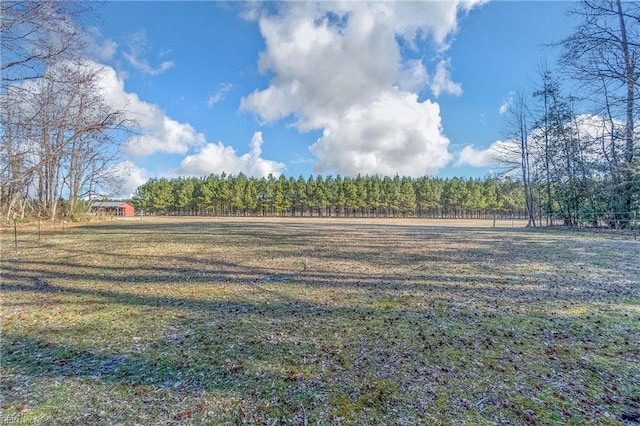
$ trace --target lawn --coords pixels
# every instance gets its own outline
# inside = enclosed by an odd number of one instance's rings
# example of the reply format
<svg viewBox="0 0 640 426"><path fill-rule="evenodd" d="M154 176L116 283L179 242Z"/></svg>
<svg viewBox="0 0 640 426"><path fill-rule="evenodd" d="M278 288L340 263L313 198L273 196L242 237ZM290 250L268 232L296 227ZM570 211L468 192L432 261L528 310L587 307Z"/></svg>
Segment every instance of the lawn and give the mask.
<svg viewBox="0 0 640 426"><path fill-rule="evenodd" d="M448 222L431 220L245 219L147 218L45 231L39 243L31 230L14 251L12 229L2 230L2 250L0 388L2 411L0 421L58 425L255 424L275 425L356 424L590 424L631 425L640 423L640 242L626 237L561 230L527 230L504 221L495 229L482 222Z"/></svg>

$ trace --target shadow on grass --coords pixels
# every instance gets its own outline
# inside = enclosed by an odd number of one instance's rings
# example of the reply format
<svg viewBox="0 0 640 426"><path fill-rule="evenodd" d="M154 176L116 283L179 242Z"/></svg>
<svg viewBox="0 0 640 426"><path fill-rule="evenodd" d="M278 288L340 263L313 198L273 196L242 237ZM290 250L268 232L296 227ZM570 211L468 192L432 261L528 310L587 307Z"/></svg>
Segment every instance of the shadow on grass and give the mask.
<svg viewBox="0 0 640 426"><path fill-rule="evenodd" d="M319 289L349 289L364 292L361 296L387 296L400 290L429 298L438 297L454 300L471 297L475 300L497 302L509 305L538 302L614 301L620 299L640 296L638 287L630 283L617 283L605 274L591 278L580 277L570 273L550 270L540 272L523 270L516 261L512 270L505 266L510 258L541 264L552 258L559 264L564 262L557 257L564 256L569 260L574 257L595 262L600 258L587 248L569 247L560 252L557 246L549 247L545 244L535 248L534 256L510 252L516 246L497 247L489 240L484 243L490 247L475 247L464 250L451 248L423 254L385 252L382 245L359 245L358 250L327 247L315 250L310 256L312 260L333 262L347 259L353 263L366 266L392 265L399 266L400 273L390 268L389 273L321 271L306 268L304 257L294 250L280 250L271 246L268 255L290 259L292 267L250 267L236 262L184 256L154 256L149 267L143 258L127 266L122 265L125 255L110 252L75 249L65 249L66 253L74 256L89 255L108 260L96 265L86 262L67 260L62 261L17 259L3 266L1 291L62 292L96 296L115 303L155 306L174 305L189 309L206 310L217 303L185 298L168 301L161 297L132 295L138 285L187 288L191 286L246 285L259 287L266 284L284 283ZM437 266L445 262L456 262L457 258L463 266L471 269L447 273ZM58 280L71 284L62 286L54 285ZM105 289L105 284L117 285L112 289ZM117 289L128 290L120 294Z"/></svg>

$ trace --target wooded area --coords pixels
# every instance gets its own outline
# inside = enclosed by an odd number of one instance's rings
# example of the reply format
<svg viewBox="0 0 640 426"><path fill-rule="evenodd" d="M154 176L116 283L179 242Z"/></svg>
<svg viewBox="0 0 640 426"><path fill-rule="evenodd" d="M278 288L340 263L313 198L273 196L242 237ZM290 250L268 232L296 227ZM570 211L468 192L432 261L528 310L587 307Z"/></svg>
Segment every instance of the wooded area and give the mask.
<svg viewBox="0 0 640 426"><path fill-rule="evenodd" d="M559 74L555 75L544 63L538 71L530 96L519 94L511 106L507 121L511 141L501 146L500 159L519 171L524 190L530 225L552 225L558 221L566 225L588 224L624 228L634 226L640 204L640 162L638 158L638 134L635 123L640 119L640 108L638 104L640 71L638 65L640 54L640 3L615 0L601 1L583 1L571 12L581 22L572 34L555 45L561 49Z"/></svg>
<svg viewBox="0 0 640 426"><path fill-rule="evenodd" d="M152 179L138 189L131 202L140 210L160 214L201 215L226 216L230 215L293 216L399 217L485 218L494 216L525 217L524 196L520 182L510 180L486 179L458 179L393 177L359 176L355 178L336 176L297 177L271 176L259 179L243 175L229 176L222 174L202 178Z"/></svg>

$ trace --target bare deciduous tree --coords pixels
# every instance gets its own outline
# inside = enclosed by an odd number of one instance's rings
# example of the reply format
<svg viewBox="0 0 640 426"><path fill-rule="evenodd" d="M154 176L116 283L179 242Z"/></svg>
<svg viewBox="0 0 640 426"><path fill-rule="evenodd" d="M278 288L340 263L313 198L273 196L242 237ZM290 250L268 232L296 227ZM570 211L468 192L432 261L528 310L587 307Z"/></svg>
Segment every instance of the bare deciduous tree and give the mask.
<svg viewBox="0 0 640 426"><path fill-rule="evenodd" d="M53 219L58 213L58 201L62 198L68 199L68 213L73 213L78 200L88 197L100 189L102 183L112 181L111 171L118 156L118 132L128 129L124 111L112 109L104 99L100 85L102 71L99 66L83 57L82 34L75 21L84 10L81 3L45 2L2 2L0 20L3 61L0 69L2 76L0 90L2 109L0 113L0 155L0 167L2 178L0 206L6 218L18 210L22 216L30 202L34 213L41 213Z"/></svg>
<svg viewBox="0 0 640 426"><path fill-rule="evenodd" d="M43 75L49 63L64 57L76 56L81 50L81 38L74 19L87 8L80 2L33 1L1 1L0 6L0 47L3 59L0 65L1 78L3 86L11 82L20 82L30 79L37 79Z"/></svg>
<svg viewBox="0 0 640 426"><path fill-rule="evenodd" d="M529 113L528 114L525 98L521 93L517 97L514 101L509 110L510 118L510 122L514 135L513 135L519 143L520 153L520 166L522 177L528 221L527 226L536 226L535 217L535 207L531 181L531 176L529 138L529 127L528 123Z"/></svg>
<svg viewBox="0 0 640 426"><path fill-rule="evenodd" d="M101 70L84 61L64 61L51 66L40 82L37 99L39 103L37 125L34 131L42 136L32 142L35 144L40 143L39 155L40 159L38 182L38 200L43 209L53 218L57 212L57 201L64 196L69 199L69 208L72 212L78 200L91 194L97 187L99 179L105 175L118 155L117 144L113 132L126 129L127 122L122 111L114 110L104 102L99 86Z"/></svg>

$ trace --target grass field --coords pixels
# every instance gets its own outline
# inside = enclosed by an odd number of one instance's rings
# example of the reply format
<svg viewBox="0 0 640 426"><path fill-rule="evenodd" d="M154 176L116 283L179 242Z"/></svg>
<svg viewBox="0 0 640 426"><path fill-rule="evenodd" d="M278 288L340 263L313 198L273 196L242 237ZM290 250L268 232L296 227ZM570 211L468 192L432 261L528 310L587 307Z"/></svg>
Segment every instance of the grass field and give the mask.
<svg viewBox="0 0 640 426"><path fill-rule="evenodd" d="M152 217L45 232L39 244L30 233L14 251L11 229L2 233L1 335L1 423L68 425L242 424L291 425L340 424L596 424L629 425L640 424L640 241L611 236L563 231L530 231L505 221L502 228L490 228L490 222L454 222L407 220L268 219L163 219Z"/></svg>

